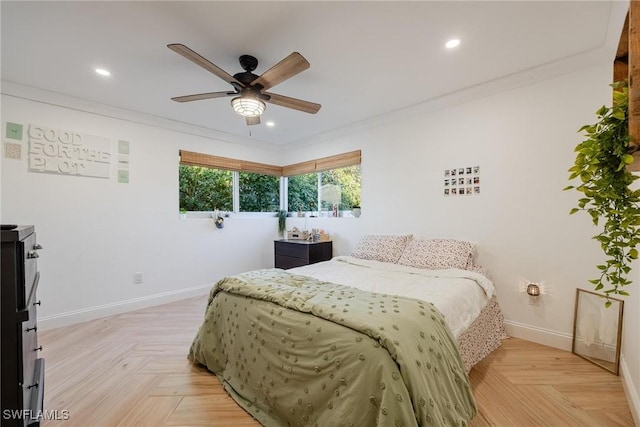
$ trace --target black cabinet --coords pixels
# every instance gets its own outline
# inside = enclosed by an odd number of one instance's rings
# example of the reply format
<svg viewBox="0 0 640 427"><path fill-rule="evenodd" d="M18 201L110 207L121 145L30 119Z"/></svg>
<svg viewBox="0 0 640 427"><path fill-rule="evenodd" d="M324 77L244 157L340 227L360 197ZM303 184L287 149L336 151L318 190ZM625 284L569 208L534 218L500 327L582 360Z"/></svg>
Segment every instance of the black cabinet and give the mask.
<svg viewBox="0 0 640 427"><path fill-rule="evenodd" d="M275 267L285 269L302 266L332 259L332 241L313 242L302 240L276 240L274 243Z"/></svg>
<svg viewBox="0 0 640 427"><path fill-rule="evenodd" d="M37 242L34 226L20 226L7 231L2 225L1 238L1 287L0 298L1 334L0 351L2 363L1 370L1 410L2 426L38 426L42 412L44 392L44 359L37 356L42 348L38 345L37 332L37 315L36 310L40 302L37 298L37 291L40 277L37 267L37 260L41 247Z"/></svg>

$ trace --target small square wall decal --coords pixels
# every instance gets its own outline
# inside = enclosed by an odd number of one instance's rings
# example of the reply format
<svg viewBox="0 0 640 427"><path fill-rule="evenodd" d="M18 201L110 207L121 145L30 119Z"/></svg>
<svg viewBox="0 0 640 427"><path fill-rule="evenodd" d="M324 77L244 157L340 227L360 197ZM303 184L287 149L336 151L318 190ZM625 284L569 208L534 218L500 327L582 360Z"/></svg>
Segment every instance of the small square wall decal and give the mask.
<svg viewBox="0 0 640 427"><path fill-rule="evenodd" d="M120 169L119 171L118 169L118 182L121 183L129 183L129 171Z"/></svg>
<svg viewBox="0 0 640 427"><path fill-rule="evenodd" d="M7 142L5 142L5 158L19 160L21 159L22 146L19 144Z"/></svg>
<svg viewBox="0 0 640 427"><path fill-rule="evenodd" d="M130 154L129 141L121 140L119 140L118 143L118 153L121 154Z"/></svg>
<svg viewBox="0 0 640 427"><path fill-rule="evenodd" d="M6 122L6 138L17 140L22 140L23 130L23 125L10 122Z"/></svg>

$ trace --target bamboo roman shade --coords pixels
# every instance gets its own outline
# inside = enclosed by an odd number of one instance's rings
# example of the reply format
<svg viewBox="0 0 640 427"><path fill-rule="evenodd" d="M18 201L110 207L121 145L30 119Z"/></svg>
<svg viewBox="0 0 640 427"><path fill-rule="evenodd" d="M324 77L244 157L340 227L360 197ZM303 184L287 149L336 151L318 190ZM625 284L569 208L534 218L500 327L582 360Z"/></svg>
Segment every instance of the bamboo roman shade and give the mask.
<svg viewBox="0 0 640 427"><path fill-rule="evenodd" d="M336 155L286 166L283 167L283 176L292 176L323 171L351 166L360 165L361 163L361 150L358 150L350 152Z"/></svg>
<svg viewBox="0 0 640 427"><path fill-rule="evenodd" d="M274 176L282 176L283 167L248 161L234 159L218 156L180 150L180 163L186 165L207 167L217 169L255 173Z"/></svg>
<svg viewBox="0 0 640 427"><path fill-rule="evenodd" d="M180 150L180 163L185 165L198 166L227 170L256 173L274 176L292 176L323 171L357 165L361 165L361 150L354 151L299 163L282 167L254 162L228 158L224 157Z"/></svg>

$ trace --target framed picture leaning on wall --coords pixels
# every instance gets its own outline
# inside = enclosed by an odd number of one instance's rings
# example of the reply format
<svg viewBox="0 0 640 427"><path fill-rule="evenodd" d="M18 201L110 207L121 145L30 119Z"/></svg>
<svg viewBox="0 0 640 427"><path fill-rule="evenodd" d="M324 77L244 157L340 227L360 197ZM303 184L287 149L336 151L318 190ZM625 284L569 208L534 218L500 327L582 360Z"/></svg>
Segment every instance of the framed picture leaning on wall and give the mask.
<svg viewBox="0 0 640 427"><path fill-rule="evenodd" d="M574 320L572 352L597 365L617 375L619 374L619 364L624 301L593 292L577 288ZM612 304L608 307L604 306L608 299Z"/></svg>

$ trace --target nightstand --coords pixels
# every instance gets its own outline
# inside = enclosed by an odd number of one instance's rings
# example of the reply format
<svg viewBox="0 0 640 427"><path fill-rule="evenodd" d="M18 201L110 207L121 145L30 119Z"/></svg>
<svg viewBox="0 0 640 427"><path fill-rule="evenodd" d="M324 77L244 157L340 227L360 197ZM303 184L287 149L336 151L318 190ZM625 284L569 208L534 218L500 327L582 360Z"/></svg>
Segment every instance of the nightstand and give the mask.
<svg viewBox="0 0 640 427"><path fill-rule="evenodd" d="M274 240L275 267L285 269L302 266L332 259L332 241L311 242L304 240Z"/></svg>

